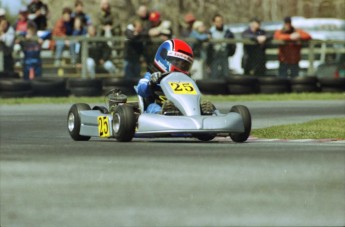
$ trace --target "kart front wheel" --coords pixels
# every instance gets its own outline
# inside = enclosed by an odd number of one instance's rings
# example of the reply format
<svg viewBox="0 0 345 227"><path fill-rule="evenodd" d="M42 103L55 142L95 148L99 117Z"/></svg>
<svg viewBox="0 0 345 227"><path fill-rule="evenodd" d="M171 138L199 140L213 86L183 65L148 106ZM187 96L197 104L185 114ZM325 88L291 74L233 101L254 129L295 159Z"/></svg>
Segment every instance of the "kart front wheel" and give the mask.
<svg viewBox="0 0 345 227"><path fill-rule="evenodd" d="M131 141L134 136L135 132L136 122L133 108L132 106L124 105L119 105L115 110L113 116L113 133L115 138L120 142L127 142Z"/></svg>
<svg viewBox="0 0 345 227"><path fill-rule="evenodd" d="M80 111L87 110L91 110L90 106L87 104L83 103L80 103L72 105L68 113L67 122L67 126L69 133L73 140L78 141L88 141L90 138L90 136L84 136L80 135L80 128L81 124L80 115Z"/></svg>
<svg viewBox="0 0 345 227"><path fill-rule="evenodd" d="M231 112L239 113L241 115L243 124L244 126L244 132L240 133L230 133L230 135L231 139L235 142L245 142L248 138L250 134L251 130L251 115L247 107L242 105L236 105L232 107L230 111Z"/></svg>

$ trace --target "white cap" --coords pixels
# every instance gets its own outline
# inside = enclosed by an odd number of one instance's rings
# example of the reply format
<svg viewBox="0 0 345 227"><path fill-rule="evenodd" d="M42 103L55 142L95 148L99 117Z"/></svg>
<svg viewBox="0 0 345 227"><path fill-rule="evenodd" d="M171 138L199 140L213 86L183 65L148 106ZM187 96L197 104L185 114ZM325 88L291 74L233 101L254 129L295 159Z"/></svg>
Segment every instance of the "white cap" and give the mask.
<svg viewBox="0 0 345 227"><path fill-rule="evenodd" d="M5 16L6 14L6 10L4 8L0 8L0 16Z"/></svg>

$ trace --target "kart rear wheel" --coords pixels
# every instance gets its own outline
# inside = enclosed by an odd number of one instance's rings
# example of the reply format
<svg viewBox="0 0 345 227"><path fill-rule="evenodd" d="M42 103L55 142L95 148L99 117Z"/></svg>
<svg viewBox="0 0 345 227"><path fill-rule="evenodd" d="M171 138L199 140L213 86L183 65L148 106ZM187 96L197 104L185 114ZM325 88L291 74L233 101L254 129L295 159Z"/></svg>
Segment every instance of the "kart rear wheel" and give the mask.
<svg viewBox="0 0 345 227"><path fill-rule="evenodd" d="M242 105L236 105L232 107L230 111L231 112L239 113L241 115L245 131L242 133L231 133L229 134L231 138L234 142L245 142L248 138L250 134L251 130L251 115L247 107Z"/></svg>
<svg viewBox="0 0 345 227"><path fill-rule="evenodd" d="M84 136L80 135L80 128L81 124L80 115L80 111L87 110L91 110L90 106L87 104L83 103L79 103L77 104L73 104L68 113L67 122L67 127L70 135L73 140L78 141L88 141L90 138L90 136Z"/></svg>
<svg viewBox="0 0 345 227"><path fill-rule="evenodd" d="M136 120L134 113L133 107L132 106L124 105L119 105L115 110L115 111L113 115L113 125L112 125L114 137L120 142L127 142L131 141L135 134Z"/></svg>

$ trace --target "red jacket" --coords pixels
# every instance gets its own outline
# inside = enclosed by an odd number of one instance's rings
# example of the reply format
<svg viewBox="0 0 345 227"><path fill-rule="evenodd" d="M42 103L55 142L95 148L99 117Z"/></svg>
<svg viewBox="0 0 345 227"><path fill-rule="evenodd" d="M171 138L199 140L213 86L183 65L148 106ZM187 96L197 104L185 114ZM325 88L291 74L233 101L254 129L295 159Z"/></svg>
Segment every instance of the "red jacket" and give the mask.
<svg viewBox="0 0 345 227"><path fill-rule="evenodd" d="M64 25L64 21L61 17L56 23L53 29L53 33L52 31L53 36L62 37L66 37L66 29Z"/></svg>
<svg viewBox="0 0 345 227"><path fill-rule="evenodd" d="M284 63L291 64L298 64L301 58L301 49L302 47L301 43L294 41L290 38L291 33L285 33L285 32L281 30L277 30L274 34L274 39L280 40L287 41L287 43L284 44L279 46L279 52L278 57L279 61ZM295 29L295 32L299 33L300 37L300 40L303 41L310 40L311 36L307 33L302 30L298 29Z"/></svg>
<svg viewBox="0 0 345 227"><path fill-rule="evenodd" d="M61 19L58 19L53 29L52 34L53 36L58 37L66 37L66 29L64 25L64 21L63 18L59 18ZM55 40L51 40L50 45L50 49L53 50L54 50L55 46Z"/></svg>

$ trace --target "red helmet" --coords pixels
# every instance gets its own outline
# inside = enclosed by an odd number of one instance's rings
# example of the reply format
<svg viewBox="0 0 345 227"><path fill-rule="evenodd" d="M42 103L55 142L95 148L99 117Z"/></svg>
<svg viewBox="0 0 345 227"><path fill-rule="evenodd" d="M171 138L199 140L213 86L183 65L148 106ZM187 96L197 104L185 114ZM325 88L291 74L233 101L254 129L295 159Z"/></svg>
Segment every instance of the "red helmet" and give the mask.
<svg viewBox="0 0 345 227"><path fill-rule="evenodd" d="M157 51L154 59L154 63L157 68L162 72L171 72L175 71L182 72L188 74L190 69L193 62L193 52L190 46L185 42L181 40L177 39L173 39L165 41L161 44Z"/></svg>

